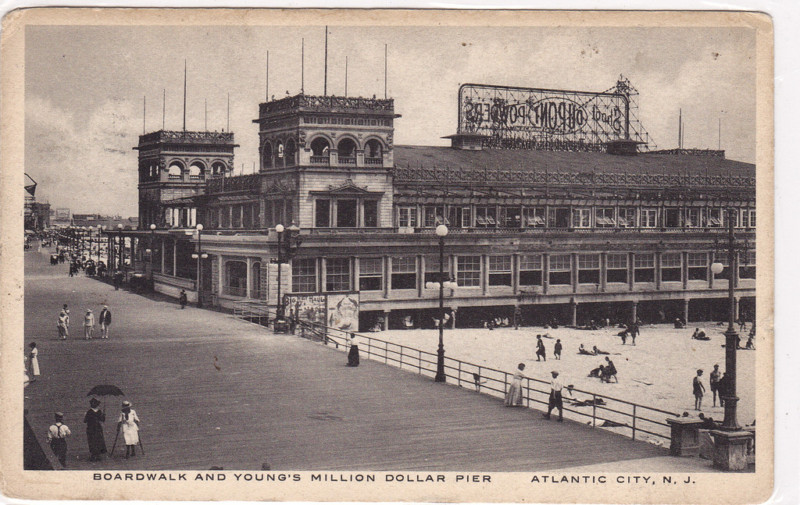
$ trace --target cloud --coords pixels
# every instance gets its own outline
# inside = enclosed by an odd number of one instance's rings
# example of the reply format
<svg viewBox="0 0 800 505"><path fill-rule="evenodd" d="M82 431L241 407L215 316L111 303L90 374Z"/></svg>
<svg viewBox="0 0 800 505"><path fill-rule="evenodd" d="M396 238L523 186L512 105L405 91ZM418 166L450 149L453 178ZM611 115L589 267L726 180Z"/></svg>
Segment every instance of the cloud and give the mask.
<svg viewBox="0 0 800 505"><path fill-rule="evenodd" d="M26 103L26 137L25 170L38 181L37 196L40 200L48 200L53 207L68 207L74 212L96 212L127 217L137 215L137 154L131 149L138 141L135 135L137 105L121 99L108 99L101 103L83 120L74 113L55 105L51 101L35 96L28 96Z"/></svg>

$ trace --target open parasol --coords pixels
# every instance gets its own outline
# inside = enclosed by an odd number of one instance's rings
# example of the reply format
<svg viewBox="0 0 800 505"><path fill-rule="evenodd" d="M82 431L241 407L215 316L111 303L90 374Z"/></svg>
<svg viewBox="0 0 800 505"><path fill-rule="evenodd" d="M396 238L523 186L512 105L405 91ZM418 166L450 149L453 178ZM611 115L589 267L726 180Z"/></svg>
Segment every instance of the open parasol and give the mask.
<svg viewBox="0 0 800 505"><path fill-rule="evenodd" d="M109 395L114 396L123 396L124 394L122 390L118 386L111 385L105 384L107 385L97 385L92 388L86 396L102 396L104 397ZM105 401L105 397L103 400Z"/></svg>

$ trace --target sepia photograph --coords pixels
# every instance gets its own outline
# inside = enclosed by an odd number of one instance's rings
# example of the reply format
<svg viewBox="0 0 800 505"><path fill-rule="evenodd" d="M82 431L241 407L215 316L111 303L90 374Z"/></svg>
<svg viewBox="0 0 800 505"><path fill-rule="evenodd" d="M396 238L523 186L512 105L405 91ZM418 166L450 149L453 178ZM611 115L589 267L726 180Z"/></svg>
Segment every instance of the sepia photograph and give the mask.
<svg viewBox="0 0 800 505"><path fill-rule="evenodd" d="M26 499L184 499L533 502L750 503L767 500L773 489L773 396L772 23L768 15L740 12L636 12L102 9L38 9L11 12L3 20L3 169L15 171L12 205L20 223L2 286L19 290L19 299L4 307L3 374L3 495Z"/></svg>

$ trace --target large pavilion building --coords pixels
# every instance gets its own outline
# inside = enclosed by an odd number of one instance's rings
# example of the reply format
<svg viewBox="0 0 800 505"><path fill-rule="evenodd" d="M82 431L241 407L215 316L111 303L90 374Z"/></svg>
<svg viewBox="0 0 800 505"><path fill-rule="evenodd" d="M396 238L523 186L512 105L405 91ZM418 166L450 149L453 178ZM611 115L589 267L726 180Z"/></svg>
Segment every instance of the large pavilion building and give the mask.
<svg viewBox="0 0 800 505"><path fill-rule="evenodd" d="M139 137L139 229L109 233L109 240L127 243L125 268L152 277L155 290L175 296L184 288L191 301L229 308L244 302L277 308L279 292L297 298L347 293L358 301L361 330L374 327L432 326L439 307L439 290L430 288L442 268L457 287L445 291L445 307L458 310L457 326L472 326L491 316L509 317L519 305L528 324L550 321L574 325L608 318L616 322L724 319L729 281L734 283L738 312L751 319L755 310L755 165L726 159L723 151L680 149L656 152L639 132L629 92L618 84L616 92L595 94L495 87L505 91L500 108L496 92L481 105L486 86L461 89L458 127L449 147L394 145L395 109L393 99L298 95L259 104L260 170L252 175L232 176L235 142L232 133L156 131ZM733 219L738 239L748 242L733 265L727 265L726 235L729 216ZM444 266L439 264L439 241L434 228L447 225ZM719 275L710 270L714 260L726 265ZM513 125L517 115L527 118L525 124Z"/></svg>

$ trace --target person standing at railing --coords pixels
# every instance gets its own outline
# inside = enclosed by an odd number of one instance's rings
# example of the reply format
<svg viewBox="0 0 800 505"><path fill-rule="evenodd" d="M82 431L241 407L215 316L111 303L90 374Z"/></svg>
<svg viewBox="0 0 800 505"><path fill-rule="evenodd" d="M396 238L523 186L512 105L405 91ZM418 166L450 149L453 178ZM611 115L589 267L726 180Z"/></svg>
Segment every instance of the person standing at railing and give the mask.
<svg viewBox="0 0 800 505"><path fill-rule="evenodd" d="M526 377L523 372L525 368L525 363L519 363L508 391L505 398L505 407L512 407L521 406L523 402L522 380Z"/></svg>
<svg viewBox="0 0 800 505"><path fill-rule="evenodd" d="M347 333L347 340L350 346L350 349L348 355L348 360L347 367L355 367L359 366L360 362L359 350L358 345L358 336L354 333Z"/></svg>
<svg viewBox="0 0 800 505"><path fill-rule="evenodd" d="M563 423L563 404L562 395L563 383L558 378L559 372L555 370L550 372L552 377L550 395L548 405L548 412L543 416L547 419L550 419L550 414L553 409L557 407L559 414L558 421Z"/></svg>

